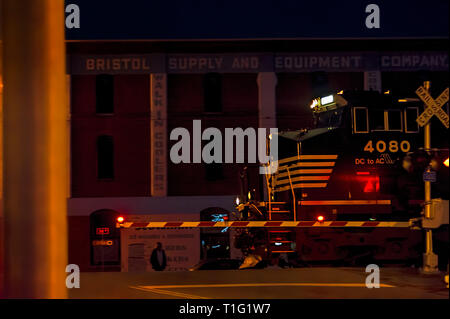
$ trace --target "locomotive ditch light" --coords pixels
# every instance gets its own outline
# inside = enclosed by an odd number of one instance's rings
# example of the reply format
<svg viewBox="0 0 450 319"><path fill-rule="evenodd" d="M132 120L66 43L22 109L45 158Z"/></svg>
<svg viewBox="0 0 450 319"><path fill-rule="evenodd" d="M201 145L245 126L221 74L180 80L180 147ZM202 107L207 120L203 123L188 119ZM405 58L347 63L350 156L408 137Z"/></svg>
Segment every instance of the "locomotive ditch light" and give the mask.
<svg viewBox="0 0 450 319"><path fill-rule="evenodd" d="M323 222L325 220L324 216L320 215L317 217L317 219L319 222Z"/></svg>
<svg viewBox="0 0 450 319"><path fill-rule="evenodd" d="M312 109L319 105L318 99L314 99L312 102L312 104L310 106L311 110Z"/></svg>

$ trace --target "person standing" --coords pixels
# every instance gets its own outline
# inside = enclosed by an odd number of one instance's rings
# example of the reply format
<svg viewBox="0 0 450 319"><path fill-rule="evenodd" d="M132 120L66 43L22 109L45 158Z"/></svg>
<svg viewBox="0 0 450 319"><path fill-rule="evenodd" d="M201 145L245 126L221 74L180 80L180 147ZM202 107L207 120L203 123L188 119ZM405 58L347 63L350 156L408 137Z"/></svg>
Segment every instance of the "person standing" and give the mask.
<svg viewBox="0 0 450 319"><path fill-rule="evenodd" d="M166 256L164 249L162 249L162 243L158 242L156 247L152 252L150 260L152 267L155 271L163 271L166 267L167 263Z"/></svg>

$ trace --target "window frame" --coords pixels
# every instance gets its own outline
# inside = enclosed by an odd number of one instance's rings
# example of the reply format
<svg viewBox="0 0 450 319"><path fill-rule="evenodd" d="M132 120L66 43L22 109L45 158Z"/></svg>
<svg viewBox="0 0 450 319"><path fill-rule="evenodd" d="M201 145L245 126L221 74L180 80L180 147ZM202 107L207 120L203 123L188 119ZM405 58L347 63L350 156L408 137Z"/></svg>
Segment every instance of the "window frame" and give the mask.
<svg viewBox="0 0 450 319"><path fill-rule="evenodd" d="M368 134L370 130L369 124L369 120L368 107L356 106L352 108L353 126L353 133L356 134ZM356 111L357 109L361 109L365 110L366 118L366 123L367 131L357 131L356 128Z"/></svg>
<svg viewBox="0 0 450 319"><path fill-rule="evenodd" d="M386 110L382 110L383 114L383 118L384 128L382 129L370 129L370 132L384 132L388 131L388 117L387 112ZM369 117L370 119L370 116Z"/></svg>
<svg viewBox="0 0 450 319"><path fill-rule="evenodd" d="M416 131L412 131L408 130L408 126L407 123L408 119L407 110L410 109L415 109L416 111L417 116L416 119L419 115L419 107L415 106L410 106L405 108L403 114L404 112L404 132L407 133L417 133L420 131L419 124L417 124L417 129Z"/></svg>
<svg viewBox="0 0 450 319"><path fill-rule="evenodd" d="M387 128L387 131L394 132L403 132L403 127L404 129L403 122L403 113L401 109L387 109L389 110L385 110L385 128ZM391 111L399 112L400 116L400 124L401 128L399 129L390 129L389 124L389 115Z"/></svg>

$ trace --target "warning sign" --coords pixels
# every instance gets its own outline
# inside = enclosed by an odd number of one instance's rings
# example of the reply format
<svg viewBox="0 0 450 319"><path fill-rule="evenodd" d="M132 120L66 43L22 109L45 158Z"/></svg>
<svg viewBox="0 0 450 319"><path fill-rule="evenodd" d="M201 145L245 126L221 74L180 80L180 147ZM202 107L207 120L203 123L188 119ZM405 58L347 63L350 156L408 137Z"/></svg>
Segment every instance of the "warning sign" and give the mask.
<svg viewBox="0 0 450 319"><path fill-rule="evenodd" d="M185 271L196 264L200 261L200 230L191 228L167 229L156 228L148 229L136 229L131 228L127 229L123 229L121 235L121 242L122 272L140 272L153 271L150 261L151 254L157 242L161 242L167 257L167 266L165 271Z"/></svg>
<svg viewBox="0 0 450 319"><path fill-rule="evenodd" d="M447 88L442 92L438 98L433 99L426 89L421 85L416 91L416 93L419 97L425 104L427 107L421 115L416 120L419 125L422 126L426 125L433 115L436 115L446 128L449 128L449 117L446 113L441 107L448 101L449 97L449 88Z"/></svg>

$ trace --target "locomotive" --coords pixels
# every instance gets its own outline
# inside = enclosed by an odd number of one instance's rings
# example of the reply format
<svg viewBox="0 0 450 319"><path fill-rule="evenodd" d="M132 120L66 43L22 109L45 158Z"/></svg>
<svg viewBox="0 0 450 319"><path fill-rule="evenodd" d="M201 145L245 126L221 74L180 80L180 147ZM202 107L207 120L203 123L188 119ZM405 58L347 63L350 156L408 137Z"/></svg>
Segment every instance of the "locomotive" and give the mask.
<svg viewBox="0 0 450 319"><path fill-rule="evenodd" d="M448 142L446 130L438 125L432 126L432 150L425 150L420 147L423 143L423 133L416 120L423 110L423 105L418 98L400 98L386 92L366 91L343 91L314 99L310 106L314 121L314 128L280 132L277 134L278 144L277 172L269 172L264 176L262 200L256 199L255 189L248 189L248 172L241 174L242 192L237 201L239 220L352 221L406 221L421 215L424 197L423 174L426 170L435 172L436 182L432 183L432 197L448 199ZM236 240L236 247L250 250L268 260L281 254L295 261L312 262L352 263L369 259L375 262L416 262L423 251L422 232L407 228L345 227L313 227L309 228L250 228L243 230ZM435 240L436 251L448 252L448 226L438 230L444 241Z"/></svg>

